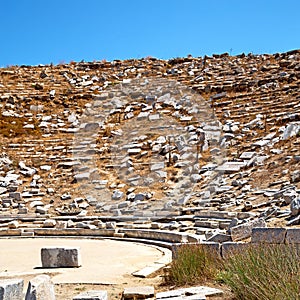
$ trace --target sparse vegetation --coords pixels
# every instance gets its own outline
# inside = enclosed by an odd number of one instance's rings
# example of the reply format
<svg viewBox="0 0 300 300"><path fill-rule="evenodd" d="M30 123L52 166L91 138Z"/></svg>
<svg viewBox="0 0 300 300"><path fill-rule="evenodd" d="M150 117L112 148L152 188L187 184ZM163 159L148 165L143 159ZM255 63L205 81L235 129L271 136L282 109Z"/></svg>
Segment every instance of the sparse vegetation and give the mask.
<svg viewBox="0 0 300 300"><path fill-rule="evenodd" d="M194 244L196 245L184 245L179 248L176 257L172 262L165 278L166 283L174 285L180 286L188 284L198 284L207 280L216 278L217 275L221 267L221 258L217 256L216 252L210 251L200 245Z"/></svg>
<svg viewBox="0 0 300 300"><path fill-rule="evenodd" d="M299 254L294 245L263 245L255 247L251 247L246 251L242 252L224 260L218 257L215 252L206 250L200 245L184 245L178 249L176 257L171 264L165 279L167 284L180 286L185 285L201 284L208 280L223 282L230 287L237 299L251 299L255 300L266 299L300 299L300 275Z"/></svg>
<svg viewBox="0 0 300 300"><path fill-rule="evenodd" d="M224 268L219 277L232 289L238 299L264 299L268 300L283 299L300 299L300 274L299 255L294 245L262 245L254 248L250 248L246 251L230 258L224 262Z"/></svg>

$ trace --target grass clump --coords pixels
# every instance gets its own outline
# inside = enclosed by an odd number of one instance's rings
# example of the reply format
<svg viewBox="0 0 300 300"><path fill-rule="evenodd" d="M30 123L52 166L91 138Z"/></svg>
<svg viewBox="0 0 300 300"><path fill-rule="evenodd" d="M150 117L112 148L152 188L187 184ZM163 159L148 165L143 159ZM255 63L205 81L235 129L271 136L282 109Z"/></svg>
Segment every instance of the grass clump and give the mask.
<svg viewBox="0 0 300 300"><path fill-rule="evenodd" d="M216 251L209 251L201 245L197 244L188 244L186 245L182 245L178 248L176 254L176 258L172 262L165 278L165 283L180 286L188 284L200 284L198 283L215 278L219 271L221 259Z"/></svg>
<svg viewBox="0 0 300 300"><path fill-rule="evenodd" d="M199 244L188 244L186 245L181 245L176 252L176 256L170 266L165 277L165 284L178 286L187 285L198 285L209 281L216 284L221 282L226 284L234 294L234 299L265 300L291 300L300 299L300 277L299 250L293 245L280 244L276 245L252 245L241 252L234 253L229 257L221 259L218 252Z"/></svg>
<svg viewBox="0 0 300 300"><path fill-rule="evenodd" d="M237 299L259 299L272 300L281 299L290 300L300 299L300 271L299 256L296 249L293 245L283 245L262 245L254 247L250 247L246 250L229 258L224 261L223 269L219 276L222 281L229 286L234 293Z"/></svg>

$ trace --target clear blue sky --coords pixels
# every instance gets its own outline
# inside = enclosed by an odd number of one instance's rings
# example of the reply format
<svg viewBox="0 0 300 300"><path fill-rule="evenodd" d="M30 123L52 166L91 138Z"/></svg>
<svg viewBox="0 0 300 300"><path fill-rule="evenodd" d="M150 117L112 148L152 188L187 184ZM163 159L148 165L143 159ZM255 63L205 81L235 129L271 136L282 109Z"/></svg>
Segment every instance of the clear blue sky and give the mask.
<svg viewBox="0 0 300 300"><path fill-rule="evenodd" d="M21 0L0 0L0 32L1 36L0 53L0 66L28 64L32 65L76 61L111 60L115 59L138 58L149 56L165 59L189 55L200 56L226 52L233 54L246 53L252 52L256 54L282 52L300 48L300 0L154 0Z"/></svg>

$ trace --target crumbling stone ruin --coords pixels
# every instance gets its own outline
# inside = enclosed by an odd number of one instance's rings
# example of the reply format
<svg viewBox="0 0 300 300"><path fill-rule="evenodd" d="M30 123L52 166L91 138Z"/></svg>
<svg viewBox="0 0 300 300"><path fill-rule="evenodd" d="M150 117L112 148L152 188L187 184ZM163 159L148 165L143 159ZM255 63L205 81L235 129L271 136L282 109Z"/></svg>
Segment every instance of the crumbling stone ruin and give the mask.
<svg viewBox="0 0 300 300"><path fill-rule="evenodd" d="M219 243L243 241L251 237L253 228L276 227L297 228L300 221L300 50L294 50L286 53L230 56L226 53L214 56L177 58L166 60L151 58L62 64L58 65L14 66L0 69L0 133L1 137L0 176L0 236L50 236L81 235L147 239L168 244L186 242L215 242Z"/></svg>

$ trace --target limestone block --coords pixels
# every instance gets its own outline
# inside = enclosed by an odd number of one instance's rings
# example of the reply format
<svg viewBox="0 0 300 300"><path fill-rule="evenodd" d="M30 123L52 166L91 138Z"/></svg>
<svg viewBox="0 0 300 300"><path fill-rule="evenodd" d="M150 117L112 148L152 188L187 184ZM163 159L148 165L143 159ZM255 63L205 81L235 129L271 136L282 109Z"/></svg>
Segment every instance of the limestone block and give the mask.
<svg viewBox="0 0 300 300"><path fill-rule="evenodd" d="M54 228L56 225L56 220L54 219L46 219L43 223L43 227L46 228Z"/></svg>
<svg viewBox="0 0 300 300"><path fill-rule="evenodd" d="M269 243L273 244L284 243L287 230L284 228L253 228L252 231L251 242L254 243Z"/></svg>
<svg viewBox="0 0 300 300"><path fill-rule="evenodd" d="M112 196L112 200L121 200L119 199L123 198L124 194L123 192L118 190L114 190Z"/></svg>
<svg viewBox="0 0 300 300"><path fill-rule="evenodd" d="M20 192L10 192L9 195L9 197L14 199L18 201L19 201L23 198L22 197Z"/></svg>
<svg viewBox="0 0 300 300"><path fill-rule="evenodd" d="M183 288L169 291L165 292L161 292L156 294L156 299L158 300L162 300L189 299L193 299L202 300L207 299L206 296L221 296L223 295L223 291L219 289L209 287L205 286L196 286L198 287Z"/></svg>
<svg viewBox="0 0 300 300"><path fill-rule="evenodd" d="M26 295L25 300L55 300L55 297L54 286L51 281L50 277L47 275L40 275L33 278L33 279L29 281L28 287Z"/></svg>
<svg viewBox="0 0 300 300"><path fill-rule="evenodd" d="M124 289L122 298L123 300L128 299L144 299L154 297L154 287L152 286L142 286L138 287L129 287Z"/></svg>
<svg viewBox="0 0 300 300"><path fill-rule="evenodd" d="M20 236L22 231L22 229L0 229L0 236Z"/></svg>
<svg viewBox="0 0 300 300"><path fill-rule="evenodd" d="M208 238L207 237L207 242L213 242L222 243L231 241L231 236L226 234L220 233L216 233L214 234Z"/></svg>
<svg viewBox="0 0 300 300"><path fill-rule="evenodd" d="M259 220L255 220L241 224L231 228L230 230L231 234L231 237L233 241L238 241L249 238L250 237L252 233L252 229L256 227L263 228L261 227L266 227L266 222L262 219L257 219Z"/></svg>
<svg viewBox="0 0 300 300"><path fill-rule="evenodd" d="M96 290L94 291L88 291L80 294L74 297L73 296L73 300L107 300L108 298L108 296L107 291L100 290Z"/></svg>
<svg viewBox="0 0 300 300"><path fill-rule="evenodd" d="M291 213L292 216L296 216L300 214L300 197L296 198L291 201L290 207Z"/></svg>
<svg viewBox="0 0 300 300"><path fill-rule="evenodd" d="M157 230L137 229L122 229L122 228L118 231L121 233L125 233L127 237L131 238L135 238L150 239L163 241L168 242L177 243L181 243L185 241L186 239L186 235L182 233L178 232L172 232L164 230Z"/></svg>
<svg viewBox="0 0 300 300"><path fill-rule="evenodd" d="M80 173L75 175L74 177L77 182L83 181L85 180L89 180L90 176L90 172L83 172L85 173Z"/></svg>
<svg viewBox="0 0 300 300"><path fill-rule="evenodd" d="M22 300L23 298L23 287L24 283L23 280L15 279L9 279L5 280L0 280L0 300L12 300L10 299L17 300Z"/></svg>
<svg viewBox="0 0 300 300"><path fill-rule="evenodd" d="M19 223L16 219L15 221L12 221L7 224L7 227L10 229L18 229L19 225Z"/></svg>
<svg viewBox="0 0 300 300"><path fill-rule="evenodd" d="M300 244L300 228L288 228L286 234L285 242L288 243L296 244Z"/></svg>
<svg viewBox="0 0 300 300"><path fill-rule="evenodd" d="M51 248L43 248L41 249L41 253L42 267L45 268L50 268L71 267L80 267L81 263L80 248L64 247L55 247Z"/></svg>

